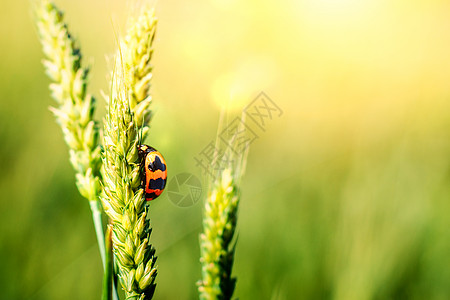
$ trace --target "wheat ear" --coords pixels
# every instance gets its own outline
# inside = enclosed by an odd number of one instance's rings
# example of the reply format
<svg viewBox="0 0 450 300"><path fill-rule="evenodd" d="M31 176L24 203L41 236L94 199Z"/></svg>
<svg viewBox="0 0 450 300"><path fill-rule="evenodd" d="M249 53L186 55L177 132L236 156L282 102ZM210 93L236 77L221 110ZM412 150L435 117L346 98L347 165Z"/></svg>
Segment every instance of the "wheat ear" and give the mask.
<svg viewBox="0 0 450 300"><path fill-rule="evenodd" d="M235 135L230 138L230 143L231 147L227 148L222 158L218 158L216 153L216 158L213 164L219 168L216 178L212 179L212 183L209 187L203 215L203 232L200 236L200 247L201 255L200 260L202 268L202 279L198 284L199 298L203 300L220 299L231 299L236 285L236 278L231 277L236 241L233 242L236 228L238 208L240 197L239 187L241 178L244 172L248 151L248 144L236 153L238 141L237 136ZM217 161L226 157L226 162L221 164Z"/></svg>
<svg viewBox="0 0 450 300"><path fill-rule="evenodd" d="M125 85L128 91L130 108L134 112L136 125L141 128L142 140L145 140L148 132L151 113L149 109L152 99L150 92L152 73L151 59L153 54L153 41L155 36L157 21L154 15L154 10L149 8L148 6L144 6L140 14L137 18L131 18L126 35L120 44L120 52L116 57L116 65L120 65L123 67Z"/></svg>
<svg viewBox="0 0 450 300"><path fill-rule="evenodd" d="M148 205L145 200L143 189L141 185L142 175L140 166L141 160L138 153L139 137L135 116L130 106L128 90L124 82L124 76L121 69L118 65L113 74L112 82L111 95L109 102L108 111L104 124L104 147L105 153L103 161L104 196L102 200L103 206L111 221L113 228L112 238L114 250L114 254L119 271L119 276L122 286L126 293L126 299L151 299L155 289L155 280L157 273L155 265L156 259L155 250L149 242L151 230L148 218Z"/></svg>
<svg viewBox="0 0 450 300"><path fill-rule="evenodd" d="M64 21L64 14L53 3L44 0L38 3L35 8L36 20L38 31L45 56L43 62L47 74L53 82L50 85L51 94L57 103L57 107L50 108L62 129L65 141L69 147L70 161L76 173L76 184L81 195L89 200L103 264L105 267L105 256L104 237L101 218L101 205L99 201L99 195L101 191L100 178L100 169L101 163L100 148L98 144L99 134L98 126L93 117L95 109L95 99L86 92L88 80L88 68L82 67L82 55Z"/></svg>

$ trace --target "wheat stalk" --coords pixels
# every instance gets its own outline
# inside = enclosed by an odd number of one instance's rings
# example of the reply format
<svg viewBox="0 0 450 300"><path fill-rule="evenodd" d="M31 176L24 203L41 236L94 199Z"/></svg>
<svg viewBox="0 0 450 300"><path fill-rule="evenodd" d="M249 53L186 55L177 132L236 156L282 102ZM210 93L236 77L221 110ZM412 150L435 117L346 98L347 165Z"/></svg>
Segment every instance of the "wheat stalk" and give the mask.
<svg viewBox="0 0 450 300"><path fill-rule="evenodd" d="M98 144L99 134L98 126L93 117L95 109L95 99L86 92L89 69L82 67L82 55L64 21L64 14L52 3L45 0L38 3L35 8L36 20L39 35L45 57L43 61L47 74L53 82L50 85L51 94L57 103L57 107L50 108L62 129L65 141L69 147L70 161L76 173L76 184L82 196L89 200L103 264L105 267L105 259L104 238L101 219L101 206L99 200L99 194L101 190L100 179L100 169L101 163L100 148Z"/></svg>
<svg viewBox="0 0 450 300"><path fill-rule="evenodd" d="M209 188L208 194L204 209L203 222L203 232L200 236L200 245L201 255L200 260L202 268L202 280L198 283L198 287L200 299L231 299L236 285L236 278L231 277L236 242L233 242L237 221L237 216L240 197L239 187L241 178L245 169L245 165L249 149L248 144L237 152L237 136L233 135L230 139L230 146L225 152L223 157L217 157L217 151L213 163L219 170L215 179L214 177ZM222 165L218 160L226 156L226 161Z"/></svg>
<svg viewBox="0 0 450 300"><path fill-rule="evenodd" d="M106 264L103 281L103 285L102 300L111 300L114 296L113 292L114 272L113 252L112 237L112 226L108 224L106 231L105 238L106 258L105 260ZM119 299L118 295L116 299Z"/></svg>

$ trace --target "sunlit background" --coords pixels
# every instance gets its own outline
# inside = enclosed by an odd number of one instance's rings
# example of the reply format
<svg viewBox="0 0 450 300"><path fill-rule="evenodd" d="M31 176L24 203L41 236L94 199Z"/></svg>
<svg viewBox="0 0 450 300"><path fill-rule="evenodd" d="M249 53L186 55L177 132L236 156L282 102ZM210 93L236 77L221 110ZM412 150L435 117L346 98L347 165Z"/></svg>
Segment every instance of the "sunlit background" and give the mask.
<svg viewBox="0 0 450 300"><path fill-rule="evenodd" d="M262 91L283 110L283 114L270 120L264 130L250 124L258 137L252 144L242 190L238 227L239 236L233 273L238 278L235 296L241 299L450 299L450 3L446 1L329 0L275 1L200 0L188 1L163 0L154 3L159 21L155 44L153 89L155 114L148 143L161 151L167 158L169 177L187 171L203 178L194 158L215 138L220 108L227 107L231 114L237 114ZM61 132L47 108L52 104L41 60L42 54L33 22L29 1L2 1L0 19L0 299L99 299L101 292L101 265L88 204L78 193ZM197 298L196 283L200 278L198 235L201 229L201 201L188 208L176 207L166 195L151 203L152 241L158 253L158 273L155 299L193 299ZM98 99L98 120L104 115L104 104L99 91L108 89L106 56L114 53L117 37L123 34L127 18L135 12L140 2L126 1L60 1L55 2L66 12L66 20L81 46L85 63L92 66L90 90Z"/></svg>

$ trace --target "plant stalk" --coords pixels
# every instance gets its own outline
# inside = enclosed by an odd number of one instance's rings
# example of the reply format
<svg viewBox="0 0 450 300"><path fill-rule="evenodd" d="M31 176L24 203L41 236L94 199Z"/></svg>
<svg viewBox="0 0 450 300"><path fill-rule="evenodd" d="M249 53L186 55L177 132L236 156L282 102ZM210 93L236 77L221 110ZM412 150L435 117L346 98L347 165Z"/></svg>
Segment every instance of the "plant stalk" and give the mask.
<svg viewBox="0 0 450 300"><path fill-rule="evenodd" d="M105 271L106 264L105 243L105 238L102 225L101 205L99 201L95 200L91 200L90 203L91 210L96 234L102 262L103 268Z"/></svg>
<svg viewBox="0 0 450 300"><path fill-rule="evenodd" d="M112 234L112 226L108 225L107 229L106 234L105 246L107 251L105 253L105 265L103 285L102 300L112 300L113 272L113 257Z"/></svg>
<svg viewBox="0 0 450 300"><path fill-rule="evenodd" d="M111 282L112 288L112 292L113 300L119 300L118 291L117 293L116 283L114 279L113 269L109 270L109 259L107 251L106 253L105 243L107 243L103 230L102 219L102 211L101 202L94 200L90 200L90 204L95 230L97 238L98 245L100 252L102 263L104 271L104 277L109 276ZM111 275L107 275L108 272L111 272Z"/></svg>

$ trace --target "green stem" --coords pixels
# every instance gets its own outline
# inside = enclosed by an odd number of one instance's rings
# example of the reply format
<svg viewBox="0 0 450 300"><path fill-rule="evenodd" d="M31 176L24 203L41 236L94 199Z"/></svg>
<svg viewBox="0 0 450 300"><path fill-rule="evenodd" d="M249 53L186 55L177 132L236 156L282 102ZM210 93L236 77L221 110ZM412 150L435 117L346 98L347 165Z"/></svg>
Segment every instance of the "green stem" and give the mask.
<svg viewBox="0 0 450 300"><path fill-rule="evenodd" d="M96 200L91 200L90 203L91 210L96 234L99 248L103 267L105 275L107 273L106 266L107 265L106 258L107 260L105 245L105 239L102 222L101 203ZM115 281L113 281L112 284L113 296L113 300L119 300L119 298L116 286L117 285ZM112 276L113 278L116 276Z"/></svg>
<svg viewBox="0 0 450 300"><path fill-rule="evenodd" d="M105 253L105 240L103 230L101 211L101 205L99 201L95 200L93 201L89 201L90 203L91 210L96 234L102 262L103 266L104 271L105 269L106 260Z"/></svg>
<svg viewBox="0 0 450 300"><path fill-rule="evenodd" d="M103 287L102 300L112 300L113 270L113 258L112 235L112 226L108 225L106 233L106 238L105 242L106 250L106 266L104 274Z"/></svg>

